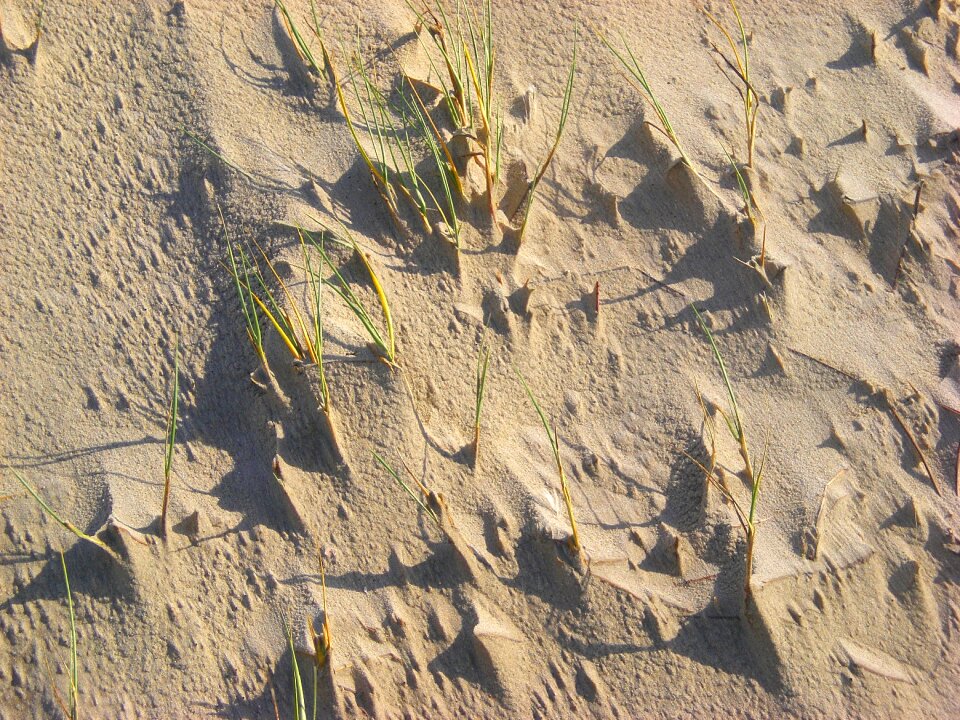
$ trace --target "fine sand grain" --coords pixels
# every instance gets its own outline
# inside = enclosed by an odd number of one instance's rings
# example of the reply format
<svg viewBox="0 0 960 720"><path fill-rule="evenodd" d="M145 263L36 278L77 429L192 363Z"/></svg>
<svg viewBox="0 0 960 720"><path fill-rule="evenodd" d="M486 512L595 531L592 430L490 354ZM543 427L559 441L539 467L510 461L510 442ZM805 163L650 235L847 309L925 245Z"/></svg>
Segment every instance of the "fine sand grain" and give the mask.
<svg viewBox="0 0 960 720"><path fill-rule="evenodd" d="M742 0L743 35L728 1L497 0L492 9L493 82L485 84L483 3L467 3L476 42L464 92L477 103L460 133L439 88L453 81L430 35L444 24L418 0L321 2L315 15L336 74L329 73L308 0L288 0L287 16L270 2L0 0L0 719L77 716L89 718L274 718L354 718L788 717L941 718L960 716L960 364L960 12L956 0L879 0L869 3ZM415 133L406 159L375 143L376 106ZM167 536L159 523L168 459ZM71 616L75 618L77 683L73 689ZM645 88L606 46L640 69ZM360 43L369 90L352 58ZM568 115L562 108L577 43ZM47 514L26 486L77 533Z"/></svg>

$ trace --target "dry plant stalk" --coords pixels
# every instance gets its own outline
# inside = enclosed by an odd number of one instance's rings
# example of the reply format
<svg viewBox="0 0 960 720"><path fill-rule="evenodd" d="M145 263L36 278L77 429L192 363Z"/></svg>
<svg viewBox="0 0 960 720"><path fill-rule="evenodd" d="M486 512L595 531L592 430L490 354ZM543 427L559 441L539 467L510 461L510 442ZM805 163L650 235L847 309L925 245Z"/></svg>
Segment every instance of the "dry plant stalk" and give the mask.
<svg viewBox="0 0 960 720"><path fill-rule="evenodd" d="M736 21L740 44L734 41L733 36L716 17L704 10L709 19L723 35L732 53L733 60L729 59L721 49L711 42L713 49L738 80L739 84L731 79L718 62L718 67L734 86L741 98L743 105L748 167L752 168L754 161L754 151L759 99L751 80L750 57L746 31L738 8L734 0L729 1Z"/></svg>

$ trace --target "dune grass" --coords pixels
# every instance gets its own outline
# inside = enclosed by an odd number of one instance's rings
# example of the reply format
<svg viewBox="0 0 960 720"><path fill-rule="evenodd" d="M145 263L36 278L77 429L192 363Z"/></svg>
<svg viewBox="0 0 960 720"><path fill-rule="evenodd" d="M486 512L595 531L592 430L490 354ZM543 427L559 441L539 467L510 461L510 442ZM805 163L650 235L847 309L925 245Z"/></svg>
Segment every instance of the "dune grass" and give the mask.
<svg viewBox="0 0 960 720"><path fill-rule="evenodd" d="M315 270L310 255L310 247L318 247L311 235L298 228L298 234L308 289L309 312L302 312L299 304L262 247L254 243L269 276L265 275L252 251L229 239L222 213L220 213L228 259L227 268L233 280L249 340L263 369L272 380L273 375L264 349L264 329L261 316L277 333L294 363L311 363L316 366L319 378L319 408L328 415L332 408L323 355L324 337L322 314L323 305L322 284L319 271L323 263ZM279 289L279 295L271 288L274 283Z"/></svg>
<svg viewBox="0 0 960 720"><path fill-rule="evenodd" d="M329 665L332 647L332 633L329 621L329 615L327 603L327 589L325 579L325 565L322 554L318 551L318 560L321 578L323 619L320 632L317 631L312 618L308 624L308 628L314 650L313 673L313 700L311 717L315 720L318 710L319 673Z"/></svg>
<svg viewBox="0 0 960 720"><path fill-rule="evenodd" d="M314 360L315 355L306 325L295 304L291 305L294 317L284 309L278 296L273 290L259 263L249 250L245 250L241 244L228 243L229 268L238 291L238 296L246 323L248 336L263 367L270 371L264 348L264 332L260 320L261 314L280 337L286 350L294 361ZM257 246L270 275L275 279L282 293L292 300L287 288L266 253ZM301 327L303 343L295 323L295 318Z"/></svg>
<svg viewBox="0 0 960 720"><path fill-rule="evenodd" d="M79 716L79 679L78 646L73 598L69 580L69 576L64 555L61 551L60 555L68 603L70 627L70 684L69 691L70 699L68 707L71 720L76 720Z"/></svg>
<svg viewBox="0 0 960 720"><path fill-rule="evenodd" d="M442 0L421 4L419 9L407 0L407 5L416 14L419 27L426 29L446 71L440 71L432 54L427 54L433 70L438 80L451 121L456 128L466 132L476 139L480 147L485 178L488 207L491 218L496 214L494 189L498 181L503 128L499 109L495 95L495 77L496 55L492 24L492 0L482 0L477 5L459 0L451 12Z"/></svg>
<svg viewBox="0 0 960 720"><path fill-rule="evenodd" d="M750 501L747 511L716 473L716 430L714 422L698 389L697 393L711 445L711 456L708 467L694 459L695 463L704 471L707 481L714 485L733 506L746 538L747 545L745 563L745 596L750 597L754 547L757 531L756 516L766 457L766 449L758 466L754 467L749 448L746 430L738 401L724 361L715 338L695 305L690 304L699 325L706 336L719 369L727 394L728 410L718 409L731 436L737 444L744 467L744 472L750 484Z"/></svg>
<svg viewBox="0 0 960 720"><path fill-rule="evenodd" d="M737 25L737 31L732 33L713 15L704 9L704 12L712 23L723 35L732 53L732 61L719 47L711 43L713 49L737 79L731 81L741 98L743 106L746 143L747 166L753 168L754 152L759 99L751 80L750 56L746 30L740 12L734 0L728 0ZM731 78L720 65L720 69L729 80ZM734 38L734 33L739 37L739 47Z"/></svg>
<svg viewBox="0 0 960 720"><path fill-rule="evenodd" d="M378 453L374 451L373 456L375 460L390 476L414 501L428 516L439 529L443 529L441 520L437 512L426 503L421 496L414 492L410 485L406 483L400 474ZM421 494L425 496L429 496L429 491L425 488L414 478L413 478L419 489Z"/></svg>
<svg viewBox="0 0 960 720"><path fill-rule="evenodd" d="M399 230L404 229L397 197L402 196L416 212L426 232L436 229L459 249L460 225L456 210L456 194L462 191L451 154L411 83L412 95L399 88L399 102L391 102L380 89L373 72L364 59L358 31L357 46L350 64L350 82L345 85L336 69L332 55L324 38L317 16L315 3L311 2L311 18L308 25L319 45L319 60L283 2L276 0L288 33L301 58L311 71L330 82L354 145L391 219ZM417 169L425 154L436 172L441 191L435 192ZM347 101L348 94L352 95L355 112Z"/></svg>
<svg viewBox="0 0 960 720"><path fill-rule="evenodd" d="M71 720L78 720L80 714L78 644L73 597L64 554L61 550L60 557L66 592L69 622L69 638L70 658L68 670L68 686L66 699L55 686L51 683L55 701L65 716Z"/></svg>
<svg viewBox="0 0 960 720"><path fill-rule="evenodd" d="M173 373L171 381L171 394L168 409L165 439L164 466L164 486L160 522L160 537L167 537L167 517L168 505L171 483L172 467L177 433L180 395L179 380L179 336L175 343Z"/></svg>
<svg viewBox="0 0 960 720"><path fill-rule="evenodd" d="M245 322L248 337L262 366L269 372L269 365L264 348L264 330L260 320L261 314L280 336L284 346L294 361L302 361L309 355L298 336L293 320L281 304L251 251L239 243L234 243L227 239L227 249L229 264L228 268L234 281ZM289 296L285 286L265 252L258 246L259 251L271 275L277 280L282 292ZM305 340L309 343L310 335L306 331L306 325L302 323Z"/></svg>
<svg viewBox="0 0 960 720"><path fill-rule="evenodd" d="M567 545L579 556L582 550L578 529L575 517L572 498L560 454L558 436L555 425L552 427L539 403L521 373L515 368L516 373L519 380L538 415L542 423L550 444L556 467L562 495L566 508L571 529L571 534Z"/></svg>
<svg viewBox="0 0 960 720"><path fill-rule="evenodd" d="M664 107L655 94L638 60L621 34L620 39L623 50L618 50L600 31L595 30L601 41L615 57L626 72L629 80L638 88L643 98L652 108L657 117L658 123L644 122L662 134L679 154L682 160L694 173L699 174L692 161L685 151Z"/></svg>
<svg viewBox="0 0 960 720"><path fill-rule="evenodd" d="M560 144L569 115L576 71L578 37L575 32L572 58L566 82L559 121L554 141L547 155L530 182L518 206L518 210L523 208L523 218L517 235L518 243L522 243L537 188L550 165Z"/></svg>
<svg viewBox="0 0 960 720"><path fill-rule="evenodd" d="M457 200L463 196L463 189L450 148L431 117L412 81L407 77L407 82L410 96L402 95L402 101L407 107L407 116L414 118L420 140L427 148L441 186L440 201L425 182L423 187L431 199L435 213L441 220L441 225L431 225L432 228L440 228L440 234L460 249L461 224L457 214Z"/></svg>
<svg viewBox="0 0 960 720"><path fill-rule="evenodd" d="M77 526L61 517L28 482L19 472L13 469L13 474L18 481L38 504L45 514L79 539L93 544L109 553L111 556L115 556L114 550L99 538L93 535L89 535L80 530Z"/></svg>
<svg viewBox="0 0 960 720"><path fill-rule="evenodd" d="M300 670L293 638L293 631L285 615L282 615L282 619L289 649L291 656L293 689L294 717L295 720L307 720L306 701Z"/></svg>
<svg viewBox="0 0 960 720"><path fill-rule="evenodd" d="M446 228L445 234L458 248L460 227L456 212L455 190L459 183L449 150L441 147L443 140L429 116L412 83L408 84L409 92L403 87L399 88L399 101L391 104L379 89L364 59L358 39L358 47L354 59L354 72L360 81L352 83L359 114L380 173L387 184L406 198L419 217L426 231L433 231L433 217L438 217ZM430 185L417 169L424 148L428 149L428 155L441 187L440 197L431 189Z"/></svg>
<svg viewBox="0 0 960 720"><path fill-rule="evenodd" d="M482 407L485 395L488 368L491 355L491 347L482 340L478 353L475 375L475 400L473 449L474 461L479 457Z"/></svg>
<svg viewBox="0 0 960 720"><path fill-rule="evenodd" d="M337 243L352 248L364 266L371 280L383 318L385 332L381 331L364 304L357 296L349 283L343 276L326 250L324 242L328 232L322 233L318 243L311 234L307 233L313 244L333 274L333 280L323 280L347 306L364 327L379 355L383 359L392 367L398 367L396 345L395 331L388 299L382 284L367 256L346 227L341 224L341 229L347 238L347 242L335 237Z"/></svg>

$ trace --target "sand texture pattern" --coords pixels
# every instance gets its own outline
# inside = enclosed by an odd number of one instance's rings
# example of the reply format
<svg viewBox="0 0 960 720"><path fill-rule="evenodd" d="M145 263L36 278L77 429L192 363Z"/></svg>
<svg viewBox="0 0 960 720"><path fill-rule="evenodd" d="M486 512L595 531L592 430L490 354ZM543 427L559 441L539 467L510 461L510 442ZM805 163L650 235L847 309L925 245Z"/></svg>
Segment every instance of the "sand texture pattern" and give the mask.
<svg viewBox="0 0 960 720"><path fill-rule="evenodd" d="M509 718L944 718L960 716L960 58L960 7L955 0L738 2L744 32L729 1L530 0L462 1L406 0L261 1L0 1L0 718L275 718Z"/></svg>

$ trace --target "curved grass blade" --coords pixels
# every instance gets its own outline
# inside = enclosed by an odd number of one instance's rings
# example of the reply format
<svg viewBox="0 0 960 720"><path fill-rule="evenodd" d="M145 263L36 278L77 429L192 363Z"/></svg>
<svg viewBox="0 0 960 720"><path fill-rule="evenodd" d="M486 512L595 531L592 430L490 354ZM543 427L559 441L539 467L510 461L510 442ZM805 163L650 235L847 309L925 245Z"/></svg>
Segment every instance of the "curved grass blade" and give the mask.
<svg viewBox="0 0 960 720"><path fill-rule="evenodd" d="M410 487L403 479L377 452L373 453L374 458L381 466L402 488L432 520L438 527L442 529L442 525L439 517L436 512L425 503Z"/></svg>
<svg viewBox="0 0 960 720"><path fill-rule="evenodd" d="M523 219L518 234L518 242L522 242L537 188L552 161L561 141L568 117L571 103L577 60L578 33L575 31L573 51L573 55L566 83L558 126L554 141L545 159L529 184L525 193L518 206L524 208Z"/></svg>
<svg viewBox="0 0 960 720"><path fill-rule="evenodd" d="M572 498L560 455L558 436L554 426L553 430L545 414L521 373L515 367L514 369L519 380L536 411L542 423L551 446L561 488L561 492L566 508L571 529L571 535L569 542L571 549L579 554L582 549L575 517Z"/></svg>
<svg viewBox="0 0 960 720"><path fill-rule="evenodd" d="M39 494L23 477L19 472L13 470L14 476L28 492L46 514L57 523L80 539L94 544L109 553L110 555L115 556L114 550L99 538L95 536L84 533L72 523L64 519L55 511L46 502Z"/></svg>

